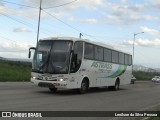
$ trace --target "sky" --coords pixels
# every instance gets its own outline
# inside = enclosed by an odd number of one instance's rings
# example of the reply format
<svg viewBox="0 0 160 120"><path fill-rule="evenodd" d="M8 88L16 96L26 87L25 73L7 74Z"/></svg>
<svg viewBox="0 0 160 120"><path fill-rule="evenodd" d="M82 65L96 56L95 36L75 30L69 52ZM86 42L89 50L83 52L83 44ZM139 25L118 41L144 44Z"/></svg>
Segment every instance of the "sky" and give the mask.
<svg viewBox="0 0 160 120"><path fill-rule="evenodd" d="M143 65L147 67L160 68L160 14L160 0L42 0L42 6L39 39L50 37L79 37L79 33L83 34L82 38L100 42L111 45L115 48L126 52L133 53L133 47L134 33L136 34L135 39L134 64ZM33 46L36 46L37 38L37 31L40 0L0 0L0 57L11 58L22 58L24 59L28 57L28 49Z"/></svg>

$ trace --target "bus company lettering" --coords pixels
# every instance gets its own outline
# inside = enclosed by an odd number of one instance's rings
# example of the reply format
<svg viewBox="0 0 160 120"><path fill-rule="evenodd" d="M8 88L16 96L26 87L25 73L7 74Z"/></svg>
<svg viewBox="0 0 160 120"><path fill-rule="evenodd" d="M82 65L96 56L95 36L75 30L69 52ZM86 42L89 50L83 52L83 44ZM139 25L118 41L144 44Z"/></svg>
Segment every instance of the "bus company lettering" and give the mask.
<svg viewBox="0 0 160 120"><path fill-rule="evenodd" d="M112 64L109 63L99 62L94 61L91 66L92 67L99 68L108 69L112 69Z"/></svg>

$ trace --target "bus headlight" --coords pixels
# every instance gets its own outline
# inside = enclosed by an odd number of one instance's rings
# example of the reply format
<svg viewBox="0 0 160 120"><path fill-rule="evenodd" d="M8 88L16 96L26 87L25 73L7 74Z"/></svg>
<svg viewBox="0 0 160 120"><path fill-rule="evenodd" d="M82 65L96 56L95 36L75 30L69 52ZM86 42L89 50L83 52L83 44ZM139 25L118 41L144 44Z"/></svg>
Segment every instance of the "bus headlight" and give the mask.
<svg viewBox="0 0 160 120"><path fill-rule="evenodd" d="M67 78L59 78L58 81L62 82L63 81L67 81L69 79Z"/></svg>
<svg viewBox="0 0 160 120"><path fill-rule="evenodd" d="M64 81L63 78L60 78L59 81L62 81L60 82Z"/></svg>
<svg viewBox="0 0 160 120"><path fill-rule="evenodd" d="M32 76L32 79L36 79L36 77Z"/></svg>

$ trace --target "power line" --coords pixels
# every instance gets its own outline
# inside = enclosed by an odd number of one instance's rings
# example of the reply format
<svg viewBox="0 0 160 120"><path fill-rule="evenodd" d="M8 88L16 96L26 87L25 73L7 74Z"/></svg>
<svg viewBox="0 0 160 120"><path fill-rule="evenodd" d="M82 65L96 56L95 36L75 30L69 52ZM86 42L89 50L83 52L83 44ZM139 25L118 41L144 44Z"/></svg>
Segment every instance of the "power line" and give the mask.
<svg viewBox="0 0 160 120"><path fill-rule="evenodd" d="M26 25L26 23L23 23L25 22L14 18L10 16L5 12L5 15L4 13L0 13L0 14L13 20L14 21L18 22L22 24ZM27 26L28 26L28 25L27 24Z"/></svg>
<svg viewBox="0 0 160 120"><path fill-rule="evenodd" d="M2 36L0 34L0 38L2 38L9 41L14 42L18 45L19 44L21 44L16 41L10 39ZM16 51L18 50L14 51L0 51L1 52L26 52L28 50L22 50ZM29 45L29 44L28 43L28 45Z"/></svg>
<svg viewBox="0 0 160 120"><path fill-rule="evenodd" d="M38 9L38 7L30 6L22 4L11 2L3 0L0 0L1 1L7 3L16 5L25 7ZM47 9L60 7L68 5L73 3L79 0L75 0L70 2L69 2L59 5L51 7L45 8L42 9Z"/></svg>
<svg viewBox="0 0 160 120"><path fill-rule="evenodd" d="M16 41L9 39L0 35L0 37L6 40L11 41L17 43Z"/></svg>
<svg viewBox="0 0 160 120"><path fill-rule="evenodd" d="M44 10L43 10L44 12L53 17L67 26L77 31L78 32L82 33L84 35L99 41L103 41L98 39L97 38L97 37L101 38L99 36L95 36L87 34L76 28L70 25L59 19L53 15L49 13ZM37 8L38 9L37 7L34 7L20 4L7 1L3 0L0 0L1 1L8 3L9 3L21 6L33 8ZM66 3L56 6L47 8L42 8L45 9L46 9L58 7L64 6L72 3L78 1L76 0ZM3 14L3 15L12 19L13 20L14 20L16 19L12 18L8 15L8 16ZM27 25L23 22L18 20L15 21L17 21L21 23Z"/></svg>
<svg viewBox="0 0 160 120"><path fill-rule="evenodd" d="M45 8L42 9L47 9L60 7L65 6L69 4L71 4L79 0L75 0L73 1L59 5L51 7Z"/></svg>
<svg viewBox="0 0 160 120"><path fill-rule="evenodd" d="M33 25L29 23L27 23L24 21L14 18L10 16L5 12L5 14L1 13L0 14L5 16L6 17L11 19L16 22L20 23L28 27L28 26L34 30L35 30L33 27ZM40 28L44 31L40 31L44 34L49 35L48 33L49 32L52 33L51 32L45 29L44 28ZM37 32L35 31L34 31L35 33ZM48 31L47 33L46 31L47 31Z"/></svg>
<svg viewBox="0 0 160 120"><path fill-rule="evenodd" d="M34 8L39 9L37 7L29 6L21 4L16 3L3 0L0 0L1 1L7 3L16 5L26 7L30 8Z"/></svg>
<svg viewBox="0 0 160 120"><path fill-rule="evenodd" d="M51 16L62 23L71 28L78 32L83 34L84 35L89 36L87 37L94 38L96 40L101 41L91 35L87 34L76 28L61 20L55 16L47 12L43 9L41 10L43 11L47 14Z"/></svg>
<svg viewBox="0 0 160 120"><path fill-rule="evenodd" d="M53 17L58 20L62 22L68 26L73 28L71 29L73 29L87 36L95 39L98 40L97 37L100 38L100 36L95 36L87 34L81 31L70 25L59 19L54 16L43 10L45 12ZM0 1L8 3L17 5L31 8L37 8L38 10L38 7L29 6L20 4L7 1L3 0L0 0ZM54 8L64 6L75 2L79 0L75 0L73 1L59 5L51 7L46 8L42 8L45 9ZM8 15L8 17L9 17L9 16Z"/></svg>
<svg viewBox="0 0 160 120"><path fill-rule="evenodd" d="M66 23L53 15L49 13L42 9L42 11L43 11L49 15L53 17L62 23L71 28L81 33L83 32L74 27Z"/></svg>

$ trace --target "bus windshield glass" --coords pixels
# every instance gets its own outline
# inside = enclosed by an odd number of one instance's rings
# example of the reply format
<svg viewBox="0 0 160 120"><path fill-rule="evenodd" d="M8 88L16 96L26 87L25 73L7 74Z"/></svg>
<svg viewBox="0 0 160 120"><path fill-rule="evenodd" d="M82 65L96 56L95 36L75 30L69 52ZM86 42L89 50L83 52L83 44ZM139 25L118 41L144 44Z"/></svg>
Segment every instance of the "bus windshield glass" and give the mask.
<svg viewBox="0 0 160 120"><path fill-rule="evenodd" d="M55 40L56 41L50 40L43 40L45 41L40 41L37 47L37 49L34 55L33 62L32 71L37 72L44 73L61 74L67 74L69 69L70 51L71 51L72 43L71 41Z"/></svg>

